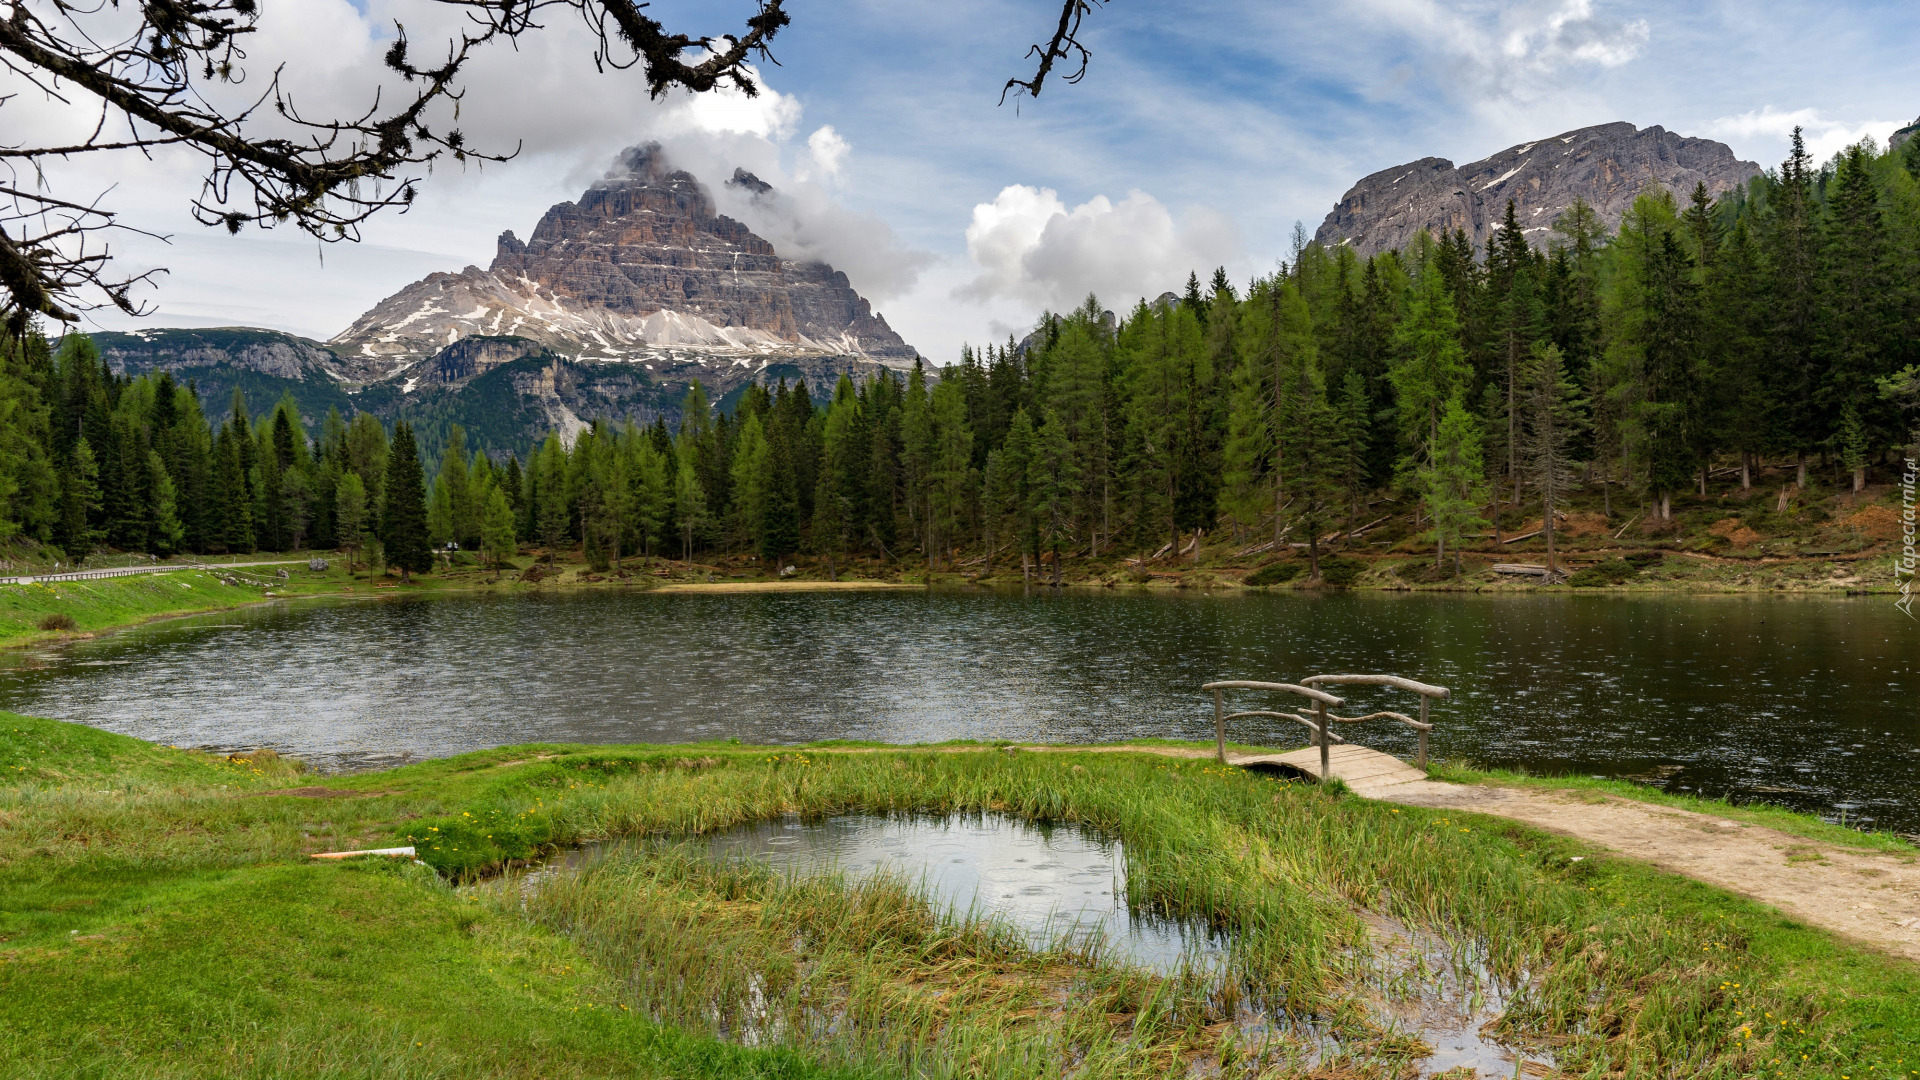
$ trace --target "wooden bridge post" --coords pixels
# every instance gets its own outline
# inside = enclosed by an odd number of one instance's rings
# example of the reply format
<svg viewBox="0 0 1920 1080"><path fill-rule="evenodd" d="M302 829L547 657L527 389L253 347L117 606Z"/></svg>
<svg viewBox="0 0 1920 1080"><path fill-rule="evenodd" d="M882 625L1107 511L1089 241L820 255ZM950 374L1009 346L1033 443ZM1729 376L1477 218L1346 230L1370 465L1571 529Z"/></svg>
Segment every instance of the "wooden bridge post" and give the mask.
<svg viewBox="0 0 1920 1080"><path fill-rule="evenodd" d="M1320 780L1324 781L1330 773L1330 760L1329 725L1325 701L1315 700L1315 714L1319 727L1319 742L1321 767Z"/></svg>
<svg viewBox="0 0 1920 1080"><path fill-rule="evenodd" d="M1216 688L1213 692L1215 700L1215 709L1217 752L1218 761L1222 764L1228 762L1224 746L1224 718L1223 691Z"/></svg>
<svg viewBox="0 0 1920 1080"><path fill-rule="evenodd" d="M1421 694L1420 703L1420 720L1422 725L1418 732L1418 756L1416 764L1417 768L1426 769L1428 761L1429 714L1429 697Z"/></svg>

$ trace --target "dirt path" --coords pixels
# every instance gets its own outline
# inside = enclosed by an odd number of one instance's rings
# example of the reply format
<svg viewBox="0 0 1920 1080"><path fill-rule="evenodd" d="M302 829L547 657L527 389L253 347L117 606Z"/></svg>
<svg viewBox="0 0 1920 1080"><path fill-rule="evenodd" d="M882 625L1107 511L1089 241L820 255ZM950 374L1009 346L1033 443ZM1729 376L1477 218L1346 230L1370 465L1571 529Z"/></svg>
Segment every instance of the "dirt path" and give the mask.
<svg viewBox="0 0 1920 1080"><path fill-rule="evenodd" d="M1765 827L1585 790L1541 790L1485 785L1456 784L1385 777L1349 782L1357 795L1401 804L1491 814L1566 835L1772 906L1801 921L1905 958L1920 961L1920 855L1862 850L1803 838ZM1210 758L1206 750L1166 747L1030 747L1034 750L1128 750L1181 757Z"/></svg>
<svg viewBox="0 0 1920 1080"><path fill-rule="evenodd" d="M1920 855L1864 851L1806 839L1767 828L1588 791L1545 791L1424 781L1400 785L1379 793L1382 798L1402 804L1476 812L1504 817L1585 841L1773 906L1800 921L1912 960L1920 960Z"/></svg>

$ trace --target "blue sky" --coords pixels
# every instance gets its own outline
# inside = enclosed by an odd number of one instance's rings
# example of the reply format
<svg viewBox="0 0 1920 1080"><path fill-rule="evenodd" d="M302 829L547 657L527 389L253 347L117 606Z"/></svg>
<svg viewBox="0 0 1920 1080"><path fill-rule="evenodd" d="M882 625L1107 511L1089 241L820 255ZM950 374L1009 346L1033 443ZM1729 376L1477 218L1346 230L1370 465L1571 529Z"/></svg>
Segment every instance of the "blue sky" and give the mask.
<svg viewBox="0 0 1920 1080"><path fill-rule="evenodd" d="M148 325L261 324L327 337L386 294L429 271L488 261L501 228L526 234L548 204L574 196L620 146L657 136L702 176L740 160L796 193L795 221L752 223L776 241L841 264L904 336L937 362L951 359L961 343L1002 336L1095 287L1111 307L1172 287L1220 262L1241 280L1274 266L1297 219L1310 231L1355 178L1428 154L1463 162L1572 127L1619 120L1727 141L1742 158L1776 164L1797 121L1823 154L1867 133L1881 137L1920 114L1920 3L1778 2L1659 4L1611 0L1363 0L1344 4L1111 2L1086 20L1093 63L1081 84L1050 83L1039 100L996 107L1001 82L1029 70L1021 55L1058 17L1054 0L798 0L763 80L771 92L755 103L648 102L635 76L593 74L575 29L557 26L546 45L489 61L462 116L477 138L531 138L521 157L508 165L436 175L419 210L372 227L361 250L328 249L324 269L311 241L269 232L230 240L183 223L191 167L144 166L146 174L75 173L77 180L124 185L117 193L175 235L169 249L133 240L124 249L135 263L172 266ZM344 42L310 95L350 94L388 19L405 16L419 41L418 0L288 0L264 5L267 20L302 20L284 39L293 64L310 61L315 38ZM750 4L661 0L651 9L670 26L715 31L736 25Z"/></svg>

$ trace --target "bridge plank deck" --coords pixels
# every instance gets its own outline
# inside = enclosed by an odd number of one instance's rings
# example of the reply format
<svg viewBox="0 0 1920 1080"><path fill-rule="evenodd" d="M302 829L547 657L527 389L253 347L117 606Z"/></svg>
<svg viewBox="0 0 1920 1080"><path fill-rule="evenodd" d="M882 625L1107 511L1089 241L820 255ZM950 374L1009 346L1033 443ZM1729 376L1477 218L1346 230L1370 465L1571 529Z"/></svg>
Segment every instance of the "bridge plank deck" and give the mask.
<svg viewBox="0 0 1920 1080"><path fill-rule="evenodd" d="M1329 773L1363 796L1376 797L1376 793L1410 783L1427 781L1426 773L1391 755L1353 744L1331 746L1329 753ZM1229 763L1243 767L1254 765L1285 766L1320 779L1320 752L1316 745L1283 754L1255 755L1230 755Z"/></svg>

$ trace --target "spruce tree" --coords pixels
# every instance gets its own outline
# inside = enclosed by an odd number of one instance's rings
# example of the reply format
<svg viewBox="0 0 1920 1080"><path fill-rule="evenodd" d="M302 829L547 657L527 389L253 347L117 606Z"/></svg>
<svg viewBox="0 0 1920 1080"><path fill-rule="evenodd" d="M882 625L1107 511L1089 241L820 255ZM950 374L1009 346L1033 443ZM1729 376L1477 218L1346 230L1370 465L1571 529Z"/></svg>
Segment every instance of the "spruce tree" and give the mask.
<svg viewBox="0 0 1920 1080"><path fill-rule="evenodd" d="M365 546L369 523L368 505L365 487L357 473L347 472L340 479L336 496L336 536L339 546L347 554L347 570L350 574L353 569L354 555Z"/></svg>
<svg viewBox="0 0 1920 1080"><path fill-rule="evenodd" d="M1388 375L1395 392L1400 431L1406 452L1402 467L1409 472L1432 460L1432 445L1437 438L1440 419L1449 402L1464 391L1473 376L1462 347L1460 324L1443 275L1428 267L1416 282L1407 313L1394 335L1398 360Z"/></svg>
<svg viewBox="0 0 1920 1080"><path fill-rule="evenodd" d="M765 567L777 576L785 558L800 548L800 507L796 492L796 478L789 454L769 451L763 473L764 494L759 532L758 551Z"/></svg>
<svg viewBox="0 0 1920 1080"><path fill-rule="evenodd" d="M1521 373L1521 404L1525 421L1520 432L1520 459L1527 478L1541 497L1549 581L1558 574L1554 518L1564 494L1577 483L1569 451L1574 439L1584 424L1584 402L1566 371L1562 355L1556 345L1544 343L1535 347Z"/></svg>
<svg viewBox="0 0 1920 1080"><path fill-rule="evenodd" d="M674 482L674 514L682 539L683 559L691 560L694 540L705 528L709 518L708 504L695 463L696 454L683 452L679 457Z"/></svg>
<svg viewBox="0 0 1920 1080"><path fill-rule="evenodd" d="M507 560L517 553L517 525L512 507L503 490L498 485L490 485L486 492L483 517L481 543L482 554L494 568L497 579L500 572L507 564Z"/></svg>
<svg viewBox="0 0 1920 1080"><path fill-rule="evenodd" d="M1487 527L1488 522L1479 515L1479 508L1488 501L1488 487L1481 453L1478 424L1463 403L1463 395L1455 392L1444 405L1434 431L1427 462L1415 473L1418 487L1430 527L1427 536L1436 543L1436 568L1444 565L1447 550L1453 549L1456 575L1460 572L1460 545L1467 531Z"/></svg>
<svg viewBox="0 0 1920 1080"><path fill-rule="evenodd" d="M402 582L410 581L410 574L430 572L433 557L428 545L424 477L419 457L419 450L410 425L403 420L396 423L388 456L388 467L384 483L385 501L381 516L382 541L385 563L400 569Z"/></svg>

